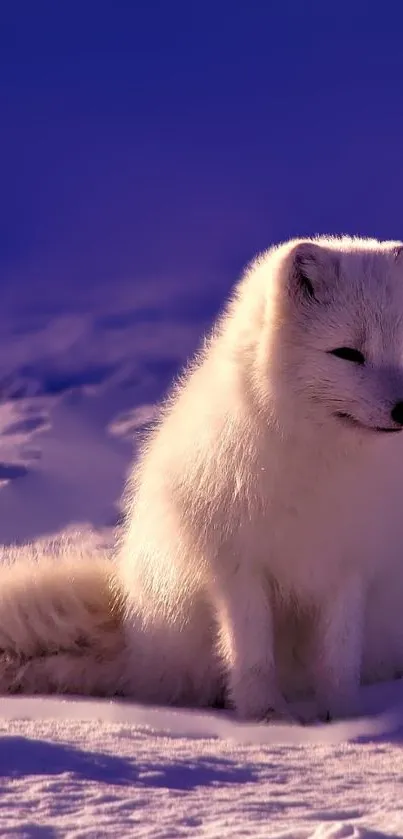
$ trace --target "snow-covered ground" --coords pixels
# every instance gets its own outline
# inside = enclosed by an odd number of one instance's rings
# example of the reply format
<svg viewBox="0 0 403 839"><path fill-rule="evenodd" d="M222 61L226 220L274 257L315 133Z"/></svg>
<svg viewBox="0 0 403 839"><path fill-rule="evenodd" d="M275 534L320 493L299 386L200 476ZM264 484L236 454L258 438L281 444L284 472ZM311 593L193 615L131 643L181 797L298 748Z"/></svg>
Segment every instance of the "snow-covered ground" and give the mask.
<svg viewBox="0 0 403 839"><path fill-rule="evenodd" d="M0 698L0 836L35 837L140 837L167 839L178 837L287 837L325 839L403 836L403 681L363 690L361 718L348 723L307 727L239 725L227 714L144 708L126 702L22 697ZM188 299L170 284L156 289L149 283L135 291L126 285L57 304L48 301L10 306L0 321L0 543L9 544L42 538L68 530L83 531L80 538L110 541L121 511L119 501L138 434L152 416L154 404L188 353L192 351L204 326L196 300Z"/></svg>

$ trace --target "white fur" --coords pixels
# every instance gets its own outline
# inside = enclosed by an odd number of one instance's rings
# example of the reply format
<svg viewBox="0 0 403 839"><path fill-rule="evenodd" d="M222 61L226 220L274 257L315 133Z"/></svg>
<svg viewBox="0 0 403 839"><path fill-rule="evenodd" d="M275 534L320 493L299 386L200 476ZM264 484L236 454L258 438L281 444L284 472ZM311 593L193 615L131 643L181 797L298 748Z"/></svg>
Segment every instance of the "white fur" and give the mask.
<svg viewBox="0 0 403 839"><path fill-rule="evenodd" d="M52 692L110 694L113 680L115 693L125 693L122 658L126 655L121 616L121 602L116 596L116 586L114 582L114 566L108 558L71 539L58 541L0 552L1 574L0 601L0 649L4 652L0 657L0 687L11 692L47 693Z"/></svg>
<svg viewBox="0 0 403 839"><path fill-rule="evenodd" d="M15 565L3 574L0 598L0 643L7 666L0 665L0 687L4 690L74 690L84 692L125 693L143 701L199 705L230 702L242 718L259 719L288 714L287 700L314 691L322 716L352 714L360 682L392 677L403 668L403 633L401 622L403 516L399 504L403 436L378 430L396 428L390 410L403 399L403 257L401 243L345 238L292 241L267 252L251 265L205 347L169 398L136 466L128 490L126 527L121 537L117 567L96 563L73 564L35 568L35 592L25 590L31 567ZM331 349L345 346L361 350L367 363L360 365L328 354ZM336 414L353 416L356 425Z"/></svg>

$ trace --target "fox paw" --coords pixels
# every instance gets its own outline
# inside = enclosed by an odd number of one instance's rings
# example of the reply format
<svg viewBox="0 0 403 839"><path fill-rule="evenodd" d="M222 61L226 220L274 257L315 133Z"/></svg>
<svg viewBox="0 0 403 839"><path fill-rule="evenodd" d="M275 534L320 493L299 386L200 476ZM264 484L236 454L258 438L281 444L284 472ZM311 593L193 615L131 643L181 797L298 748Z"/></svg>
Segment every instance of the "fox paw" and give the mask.
<svg viewBox="0 0 403 839"><path fill-rule="evenodd" d="M261 721L261 722L275 724L296 724L302 722L297 715L293 714L288 708L284 707L280 709L268 708Z"/></svg>
<svg viewBox="0 0 403 839"><path fill-rule="evenodd" d="M263 709L252 708L242 709L237 708L237 715L239 720L245 722L251 722L265 724L295 724L304 722L298 715L292 712L285 701L282 700Z"/></svg>
<svg viewBox="0 0 403 839"><path fill-rule="evenodd" d="M339 700L324 702L319 703L319 710L318 717L321 722L328 723L338 720L343 720L355 718L360 715L360 709L357 695L352 695L349 697L344 697Z"/></svg>

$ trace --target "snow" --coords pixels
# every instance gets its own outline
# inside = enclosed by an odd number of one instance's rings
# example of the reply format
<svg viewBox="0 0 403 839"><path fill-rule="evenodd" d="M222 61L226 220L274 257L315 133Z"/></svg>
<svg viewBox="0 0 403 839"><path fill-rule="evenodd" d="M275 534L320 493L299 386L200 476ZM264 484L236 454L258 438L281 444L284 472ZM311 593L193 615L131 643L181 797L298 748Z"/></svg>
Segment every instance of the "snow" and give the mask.
<svg viewBox="0 0 403 839"><path fill-rule="evenodd" d="M71 698L0 697L0 836L29 837L127 837L170 839L177 837L253 837L334 839L403 836L403 680L362 690L360 716L348 722L307 726L238 724L229 713L141 707L126 701L95 701ZM5 544L21 543L75 530L82 534L78 538L110 542L121 513L119 501L138 435L152 418L155 403L189 352L195 348L205 324L197 315L197 305L181 298L178 289L168 283L158 298L152 284L139 290L126 285L61 303L50 301L3 311L0 338L0 541Z"/></svg>
<svg viewBox="0 0 403 839"><path fill-rule="evenodd" d="M401 730L387 727L387 718L369 722L306 730L279 727L243 726L213 714L138 708L125 703L21 698L3 701L0 706L2 738L0 756L1 835L94 837L101 836L178 837L312 837L316 839L402 835L403 825L401 786L403 776Z"/></svg>

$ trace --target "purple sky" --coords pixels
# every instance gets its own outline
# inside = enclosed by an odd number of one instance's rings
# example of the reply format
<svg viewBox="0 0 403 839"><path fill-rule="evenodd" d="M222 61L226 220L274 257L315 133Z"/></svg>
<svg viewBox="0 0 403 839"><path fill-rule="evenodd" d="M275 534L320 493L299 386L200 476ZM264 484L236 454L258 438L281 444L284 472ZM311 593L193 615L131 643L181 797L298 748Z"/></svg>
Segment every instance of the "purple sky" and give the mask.
<svg viewBox="0 0 403 839"><path fill-rule="evenodd" d="M17 294L23 282L27 299L36 288L68 289L79 295L83 288L131 277L134 284L150 278L164 283L173 278L218 301L250 256L270 243L299 233L342 232L403 237L403 3L395 2L287 0L241 2L157 0L18 3L2 6L0 25L0 185L0 267L2 287L7 295Z"/></svg>

